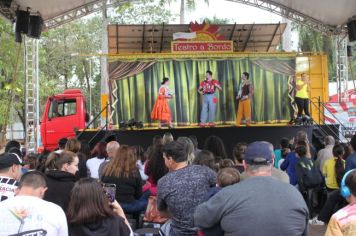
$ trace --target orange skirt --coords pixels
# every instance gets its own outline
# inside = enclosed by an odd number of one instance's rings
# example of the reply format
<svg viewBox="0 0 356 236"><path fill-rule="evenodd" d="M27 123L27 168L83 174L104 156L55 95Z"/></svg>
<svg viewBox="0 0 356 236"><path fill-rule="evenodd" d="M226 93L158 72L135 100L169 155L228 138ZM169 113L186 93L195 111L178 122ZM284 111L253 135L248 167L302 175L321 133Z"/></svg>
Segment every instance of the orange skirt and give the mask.
<svg viewBox="0 0 356 236"><path fill-rule="evenodd" d="M153 120L157 120L166 122L170 122L171 120L171 112L168 103L168 99L164 98L158 98L155 103L153 109L151 113L151 119Z"/></svg>

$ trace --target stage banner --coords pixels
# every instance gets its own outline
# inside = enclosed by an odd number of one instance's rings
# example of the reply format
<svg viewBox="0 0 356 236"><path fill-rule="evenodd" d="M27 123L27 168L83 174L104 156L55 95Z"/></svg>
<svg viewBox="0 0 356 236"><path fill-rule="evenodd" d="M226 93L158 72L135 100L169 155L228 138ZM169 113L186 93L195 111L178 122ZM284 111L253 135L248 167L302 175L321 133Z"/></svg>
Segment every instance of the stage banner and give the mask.
<svg viewBox="0 0 356 236"><path fill-rule="evenodd" d="M169 104L175 125L183 126L188 125L197 125L200 121L200 115L202 106L203 96L198 93L199 83L205 79L207 70L211 70L214 78L220 82L223 91L216 91L217 104L216 115L216 123L221 124L234 124L236 119L237 105L236 97L241 81L242 72L248 72L254 88L254 94L252 98L252 123L259 124L286 123L290 120L290 113L288 93L288 80L294 70L283 70L279 69L283 63L295 68L295 57L285 57L273 56L266 58L261 57L256 60L243 56L232 58L204 59L170 59L154 60L156 62L139 73L116 81L115 95L119 98L115 108L117 112L115 119L116 125L121 121L127 121L133 118L138 121L142 121L147 125L158 124L150 119L150 115L158 94L163 76L169 78L169 88L174 94L174 98L169 100Z"/></svg>
<svg viewBox="0 0 356 236"><path fill-rule="evenodd" d="M330 103L326 103L324 111L325 123L328 124L343 124L341 125L340 126L340 131L343 135L339 138L342 140L345 139L342 137L350 138L352 137L356 130L356 103L350 102L328 102Z"/></svg>
<svg viewBox="0 0 356 236"><path fill-rule="evenodd" d="M172 41L171 44L171 49L172 53L200 53L204 52L217 53L221 53L225 52L229 53L233 52L233 41Z"/></svg>

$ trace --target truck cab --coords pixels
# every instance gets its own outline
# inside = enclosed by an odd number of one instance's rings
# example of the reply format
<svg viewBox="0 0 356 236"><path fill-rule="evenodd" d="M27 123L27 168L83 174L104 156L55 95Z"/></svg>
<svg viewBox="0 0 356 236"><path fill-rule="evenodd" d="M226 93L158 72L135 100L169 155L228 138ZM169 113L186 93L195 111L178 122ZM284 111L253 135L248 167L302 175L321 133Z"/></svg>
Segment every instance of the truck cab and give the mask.
<svg viewBox="0 0 356 236"><path fill-rule="evenodd" d="M86 110L85 102L85 98L80 89L66 89L62 94L58 94L47 98L44 112L41 121L41 126L40 128L43 147L44 150L51 151L58 147L58 141L62 138L70 138L75 137L75 131L78 130L84 129L89 118L88 114Z"/></svg>

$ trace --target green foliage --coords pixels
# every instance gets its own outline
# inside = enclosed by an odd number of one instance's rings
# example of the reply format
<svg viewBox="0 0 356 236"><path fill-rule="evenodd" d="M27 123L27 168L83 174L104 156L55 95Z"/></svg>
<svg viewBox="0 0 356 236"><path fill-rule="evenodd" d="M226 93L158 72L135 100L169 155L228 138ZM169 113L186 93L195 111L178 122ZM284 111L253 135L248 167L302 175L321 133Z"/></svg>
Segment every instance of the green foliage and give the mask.
<svg viewBox="0 0 356 236"><path fill-rule="evenodd" d="M210 24L230 24L234 22L234 20L233 19L225 18L219 18L215 16L217 15L215 15L211 18L205 18L204 20Z"/></svg>
<svg viewBox="0 0 356 236"><path fill-rule="evenodd" d="M14 39L15 37L12 31L12 27L11 23L0 18L0 88L0 114L2 114L0 117L0 129L3 129L8 124L10 116L11 108L18 110L22 109L23 105L22 101L23 100L19 99L24 97L24 93L23 56L23 50L20 44L15 43Z"/></svg>
<svg viewBox="0 0 356 236"><path fill-rule="evenodd" d="M335 45L335 41L332 37L324 35L306 26L300 25L295 25L299 32L299 47L302 52L323 52L327 55L328 59L328 64L329 80L335 80L336 76L336 58Z"/></svg>
<svg viewBox="0 0 356 236"><path fill-rule="evenodd" d="M126 3L122 5L116 9L116 15L112 18L111 22L121 24L141 24L145 23L150 24L156 24L167 23L172 20L176 17L163 5L165 4L160 4L154 0L144 0L139 3L134 4L130 2Z"/></svg>
<svg viewBox="0 0 356 236"><path fill-rule="evenodd" d="M350 80L354 80L355 82L356 78L356 42L352 42L354 43L351 43L351 50L352 56L350 60Z"/></svg>

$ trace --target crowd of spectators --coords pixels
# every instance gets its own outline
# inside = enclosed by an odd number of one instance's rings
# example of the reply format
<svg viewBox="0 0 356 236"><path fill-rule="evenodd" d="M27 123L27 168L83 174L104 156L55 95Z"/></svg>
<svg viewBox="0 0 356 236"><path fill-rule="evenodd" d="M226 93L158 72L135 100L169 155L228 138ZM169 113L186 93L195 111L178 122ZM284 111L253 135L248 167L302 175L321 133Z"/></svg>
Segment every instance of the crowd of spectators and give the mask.
<svg viewBox="0 0 356 236"><path fill-rule="evenodd" d="M0 155L0 235L133 235L136 228L142 227L142 218L157 227L157 223L162 235L173 236L190 235L194 236L225 235L308 235L308 225L328 225L326 235L354 235L356 224L356 157L356 135L350 140L350 145L338 143L330 136L325 137L323 149L316 151L305 132L299 131L295 137L281 138L279 145L274 148L272 144L264 141L258 141L250 143L241 142L236 144L229 155L221 138L216 136L209 136L200 144L195 136L183 137L175 137L170 133L154 136L151 145L145 149L140 146L129 146L113 140L99 142L90 150L89 145L74 139L61 138L55 151L38 155L21 153L21 145L15 141L8 142L4 153Z"/></svg>

